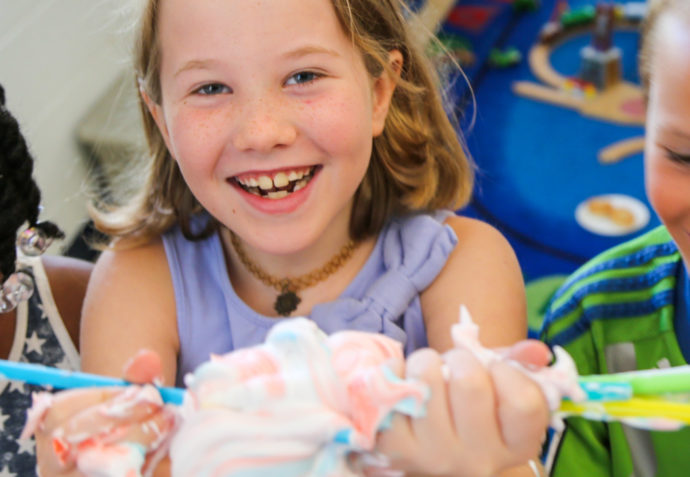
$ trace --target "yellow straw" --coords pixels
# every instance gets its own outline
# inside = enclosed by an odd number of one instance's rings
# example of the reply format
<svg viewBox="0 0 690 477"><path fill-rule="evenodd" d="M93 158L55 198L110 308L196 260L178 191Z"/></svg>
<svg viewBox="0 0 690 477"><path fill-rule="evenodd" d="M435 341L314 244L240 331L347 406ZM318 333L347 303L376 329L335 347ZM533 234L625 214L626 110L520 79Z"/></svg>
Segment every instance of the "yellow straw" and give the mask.
<svg viewBox="0 0 690 477"><path fill-rule="evenodd" d="M568 415L581 416L592 418L592 414L600 414L614 419L625 418L658 418L675 421L690 426L690 403L675 402L656 397L634 397L624 401L591 402L579 403L564 400L561 404L560 411Z"/></svg>

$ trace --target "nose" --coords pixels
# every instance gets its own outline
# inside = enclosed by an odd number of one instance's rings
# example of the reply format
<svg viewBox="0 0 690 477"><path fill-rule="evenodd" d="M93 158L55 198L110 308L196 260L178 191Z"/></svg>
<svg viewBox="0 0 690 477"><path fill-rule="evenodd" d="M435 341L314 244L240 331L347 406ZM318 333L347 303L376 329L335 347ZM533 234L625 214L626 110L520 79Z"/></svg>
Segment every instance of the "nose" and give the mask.
<svg viewBox="0 0 690 477"><path fill-rule="evenodd" d="M237 117L237 121L233 140L234 148L243 151L254 151L264 153L270 152L274 149L291 145L297 136L297 131L294 123L289 113L290 109L287 103L279 98L272 98L268 95L255 99L249 100L240 106L241 110Z"/></svg>

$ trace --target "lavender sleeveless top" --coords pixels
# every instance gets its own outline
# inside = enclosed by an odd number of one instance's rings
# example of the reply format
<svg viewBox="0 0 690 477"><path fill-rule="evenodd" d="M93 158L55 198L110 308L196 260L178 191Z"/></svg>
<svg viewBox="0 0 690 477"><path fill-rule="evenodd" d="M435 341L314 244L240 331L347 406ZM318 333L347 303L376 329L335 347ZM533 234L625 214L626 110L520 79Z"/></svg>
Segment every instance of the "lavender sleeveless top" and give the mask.
<svg viewBox="0 0 690 477"><path fill-rule="evenodd" d="M401 342L406 354L428 345L421 309L419 295L439 274L458 240L451 227L442 223L451 212L444 211L433 215L413 215L391 220L382 231L370 256L356 277L336 300L314 306L309 318L327 333L350 329L384 334ZM177 226L164 234L163 241L171 273L176 300L177 322L180 345L178 360L177 385L183 385L183 377L209 358L210 354L222 354L240 348L262 343L268 331L279 319L259 314L244 303L235 293L228 277L221 242L217 234L200 241L190 241L184 238Z"/></svg>

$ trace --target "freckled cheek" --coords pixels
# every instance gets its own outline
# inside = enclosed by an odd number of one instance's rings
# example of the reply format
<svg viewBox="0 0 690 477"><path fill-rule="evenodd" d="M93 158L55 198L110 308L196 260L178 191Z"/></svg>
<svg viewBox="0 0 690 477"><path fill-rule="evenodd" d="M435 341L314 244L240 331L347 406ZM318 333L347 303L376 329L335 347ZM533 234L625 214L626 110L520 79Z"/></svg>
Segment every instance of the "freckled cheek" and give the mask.
<svg viewBox="0 0 690 477"><path fill-rule="evenodd" d="M315 105L305 105L304 116L313 136L320 138L328 142L326 146L331 151L345 151L359 146L363 143L371 142L371 121L365 110L361 106L351 101L330 101Z"/></svg>
<svg viewBox="0 0 690 477"><path fill-rule="evenodd" d="M224 139L224 130L222 118L218 115L211 115L205 112L186 113L177 115L174 119L173 126L171 130L171 138L173 146L176 150L178 156L187 157L191 156L199 159L215 149L222 147Z"/></svg>

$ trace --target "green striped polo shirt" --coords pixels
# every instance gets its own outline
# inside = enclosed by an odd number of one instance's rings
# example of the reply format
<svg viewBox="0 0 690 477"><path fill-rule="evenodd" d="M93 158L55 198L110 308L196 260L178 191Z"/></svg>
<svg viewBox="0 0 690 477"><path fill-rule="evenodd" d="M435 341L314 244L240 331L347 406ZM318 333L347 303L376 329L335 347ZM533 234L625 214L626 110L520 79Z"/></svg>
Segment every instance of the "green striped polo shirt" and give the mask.
<svg viewBox="0 0 690 477"><path fill-rule="evenodd" d="M552 297L540 335L546 343L563 347L571 354L581 375L610 373L681 365L686 364L674 332L674 306L678 270L683 266L679 252L666 229L662 226L598 255L575 272ZM581 418L569 418L564 432L552 436L546 448L544 458L551 475L557 477L587 476L640 477L690 475L690 429L671 432L650 432L619 424L588 421Z"/></svg>

